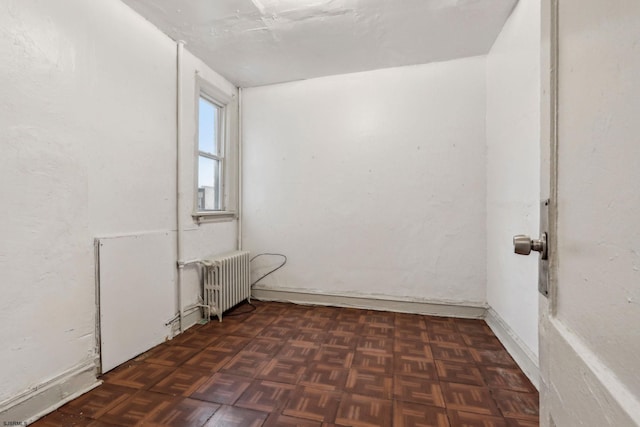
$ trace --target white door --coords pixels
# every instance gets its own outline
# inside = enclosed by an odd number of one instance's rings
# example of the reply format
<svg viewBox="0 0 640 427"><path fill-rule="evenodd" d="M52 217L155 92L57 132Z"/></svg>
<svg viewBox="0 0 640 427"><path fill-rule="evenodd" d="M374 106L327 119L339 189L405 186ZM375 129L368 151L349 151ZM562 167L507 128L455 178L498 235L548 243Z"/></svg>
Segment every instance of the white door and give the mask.
<svg viewBox="0 0 640 427"><path fill-rule="evenodd" d="M544 0L542 17L543 123L542 154L542 198L550 197L558 216L551 215L551 290L549 298L540 298L541 426L640 426L640 0ZM553 10L557 10L557 150L554 149L553 120L544 120L553 117L553 93L549 70L553 68Z"/></svg>

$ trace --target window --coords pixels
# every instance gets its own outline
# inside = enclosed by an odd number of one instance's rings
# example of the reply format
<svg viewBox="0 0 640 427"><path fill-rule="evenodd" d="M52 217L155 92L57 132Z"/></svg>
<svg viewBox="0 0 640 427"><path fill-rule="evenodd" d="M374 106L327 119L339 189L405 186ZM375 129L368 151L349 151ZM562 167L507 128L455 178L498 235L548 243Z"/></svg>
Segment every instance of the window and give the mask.
<svg viewBox="0 0 640 427"><path fill-rule="evenodd" d="M217 104L202 94L199 98L198 111L198 123L197 194L197 212L225 211L224 200L225 140L225 123L224 116L225 110L223 106Z"/></svg>
<svg viewBox="0 0 640 427"><path fill-rule="evenodd" d="M193 142L194 150L193 218L196 223L231 220L237 218L237 210L239 182L238 113L238 102L236 93L233 87L224 89L210 83L197 76L195 96L195 138Z"/></svg>

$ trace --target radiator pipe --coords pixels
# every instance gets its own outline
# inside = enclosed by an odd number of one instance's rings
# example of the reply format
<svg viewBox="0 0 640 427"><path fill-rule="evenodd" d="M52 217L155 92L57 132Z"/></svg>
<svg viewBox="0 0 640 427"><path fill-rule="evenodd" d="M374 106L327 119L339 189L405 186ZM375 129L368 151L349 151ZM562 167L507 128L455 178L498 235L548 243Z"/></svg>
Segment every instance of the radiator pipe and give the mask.
<svg viewBox="0 0 640 427"><path fill-rule="evenodd" d="M242 251L243 227L243 221L242 217L243 211L243 154L243 89L238 87L238 193L237 210L238 208L237 225L237 249Z"/></svg>
<svg viewBox="0 0 640 427"><path fill-rule="evenodd" d="M177 41L176 66L176 248L177 270L177 302L179 310L178 318L179 320L179 330L181 334L184 330L183 325L184 310L182 302L182 276L184 264L181 264L182 254L181 197L181 182L180 177L181 169L180 165L181 163L182 131L183 114L182 109L182 61L185 41Z"/></svg>

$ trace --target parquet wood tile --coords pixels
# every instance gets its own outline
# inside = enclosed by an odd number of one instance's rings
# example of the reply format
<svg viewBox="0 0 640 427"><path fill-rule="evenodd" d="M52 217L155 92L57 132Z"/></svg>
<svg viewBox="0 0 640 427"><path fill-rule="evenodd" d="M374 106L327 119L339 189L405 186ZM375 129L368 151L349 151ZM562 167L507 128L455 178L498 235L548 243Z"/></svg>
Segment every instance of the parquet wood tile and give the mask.
<svg viewBox="0 0 640 427"><path fill-rule="evenodd" d="M233 331L241 326L241 322L231 322L226 319L224 324L216 319L211 321L206 324L199 327L197 332L207 334L220 336L223 335L229 335L233 334Z"/></svg>
<svg viewBox="0 0 640 427"><path fill-rule="evenodd" d="M408 355L395 355L394 371L396 374L409 375L415 377L430 379L436 379L436 366L434 360L423 357Z"/></svg>
<svg viewBox="0 0 640 427"><path fill-rule="evenodd" d="M189 367L207 370L212 373L217 372L222 369L225 365L231 361L235 354L229 352L216 350L217 347L208 347L187 361L184 365L185 367Z"/></svg>
<svg viewBox="0 0 640 427"><path fill-rule="evenodd" d="M449 419L445 409L436 407L401 401L394 401L394 418L393 427L450 427Z"/></svg>
<svg viewBox="0 0 640 427"><path fill-rule="evenodd" d="M72 427L87 427L91 425L94 421L93 419L89 418L76 414L69 414L58 410L52 413L41 419L37 424L41 427L57 427L61 425Z"/></svg>
<svg viewBox="0 0 640 427"><path fill-rule="evenodd" d="M500 416L501 414L493 399L489 390L484 387L479 387L463 384L441 382L441 388L447 409L465 411L479 414Z"/></svg>
<svg viewBox="0 0 640 427"><path fill-rule="evenodd" d="M395 313L388 312L382 311L369 310L365 310L363 314L360 319L364 324L377 325L385 325L391 327L395 326Z"/></svg>
<svg viewBox="0 0 640 427"><path fill-rule="evenodd" d="M178 399L167 406L150 414L143 419L142 425L152 427L200 427L219 409L220 405L186 398L187 399Z"/></svg>
<svg viewBox="0 0 640 427"><path fill-rule="evenodd" d="M394 326L401 329L413 329L417 330L426 331L426 324L423 316L417 314L401 313L395 313Z"/></svg>
<svg viewBox="0 0 640 427"><path fill-rule="evenodd" d="M344 321L340 320L333 323L329 331L331 334L336 332L348 334L359 335L362 333L363 325L357 322L349 321Z"/></svg>
<svg viewBox="0 0 640 427"><path fill-rule="evenodd" d="M474 413L452 410L448 411L449 419L452 427L508 427L504 418L497 416Z"/></svg>
<svg viewBox="0 0 640 427"><path fill-rule="evenodd" d="M521 392L535 393L536 389L527 377L523 374L521 370L514 368L510 368L498 366L480 366L480 369L487 385L493 389L504 389Z"/></svg>
<svg viewBox="0 0 640 427"><path fill-rule="evenodd" d="M209 378L194 392L189 396L193 398L210 402L230 405L234 403L251 384L252 380L248 378L232 375L218 373Z"/></svg>
<svg viewBox="0 0 640 427"><path fill-rule="evenodd" d="M441 381L448 382L466 384L478 386L486 386L480 370L473 364L461 363L442 360L435 360L436 368L438 376Z"/></svg>
<svg viewBox="0 0 640 427"><path fill-rule="evenodd" d="M394 391L393 395L394 399L402 401L409 402L438 407L445 407L444 399L442 393L440 385L437 381L429 381L424 379L407 376L396 375L394 379Z"/></svg>
<svg viewBox="0 0 640 427"><path fill-rule="evenodd" d="M414 340L400 339L396 338L394 342L394 352L396 356L403 355L410 356L419 357L432 360L434 359L432 351L430 346L427 341L418 341Z"/></svg>
<svg viewBox="0 0 640 427"><path fill-rule="evenodd" d="M507 427L539 427L539 422L538 420L534 421L530 420L515 419L509 418L505 418L507 425Z"/></svg>
<svg viewBox="0 0 640 427"><path fill-rule="evenodd" d="M96 420L90 424L89 425L88 427L118 427L114 424L105 423L104 421ZM57 427L67 427L67 425L65 424L61 424L61 425Z"/></svg>
<svg viewBox="0 0 640 427"><path fill-rule="evenodd" d="M486 323L482 320L476 319L457 319L456 324L457 329L459 332L471 335L479 335L492 336L493 333Z"/></svg>
<svg viewBox="0 0 640 427"><path fill-rule="evenodd" d="M296 389L295 385L281 383L270 381L254 381L234 404L234 406L257 410L270 413L277 412L287 403L292 392Z"/></svg>
<svg viewBox="0 0 640 427"><path fill-rule="evenodd" d="M515 362L511 357L506 350L502 349L498 350L475 348L470 348L469 351L474 361L479 364L484 365L494 365L516 368L519 368Z"/></svg>
<svg viewBox="0 0 640 427"><path fill-rule="evenodd" d="M207 381L211 374L207 370L196 369L192 367L185 366L177 369L154 385L151 389L151 391L177 396L189 396L199 388L203 384Z"/></svg>
<svg viewBox="0 0 640 427"><path fill-rule="evenodd" d="M303 317L308 318L319 318L331 321L335 319L340 309L335 307L325 306L314 307L312 310L307 310L303 315Z"/></svg>
<svg viewBox="0 0 640 427"><path fill-rule="evenodd" d="M116 425L107 423L99 420L96 420L87 426L90 427L116 427ZM57 427L67 427L66 423L61 425Z"/></svg>
<svg viewBox="0 0 640 427"><path fill-rule="evenodd" d="M424 316L424 320L426 324L427 329L429 332L434 331L450 331L457 332L458 330L455 325L455 323L458 319L449 318L445 317L431 316Z"/></svg>
<svg viewBox="0 0 640 427"><path fill-rule="evenodd" d="M349 372L344 389L346 392L354 394L364 395L381 399L391 399L392 393L393 377L390 375L385 375L355 368L351 368Z"/></svg>
<svg viewBox="0 0 640 427"><path fill-rule="evenodd" d="M339 424L357 427L392 427L392 402L389 400L382 400L360 395L350 394L343 397L341 401L336 415L335 422Z"/></svg>
<svg viewBox="0 0 640 427"><path fill-rule="evenodd" d="M400 327L396 326L394 332L394 336L396 340L410 340L422 343L428 343L430 340L429 334L425 327L424 329L413 327Z"/></svg>
<svg viewBox="0 0 640 427"><path fill-rule="evenodd" d="M464 344L470 347L478 348L482 348L496 350L500 350L505 349L500 342L495 336L489 335L471 335L462 333L461 335L464 341Z"/></svg>
<svg viewBox="0 0 640 427"><path fill-rule="evenodd" d="M334 321L328 319L320 318L305 318L299 326L303 330L320 332L324 332L329 330L333 325Z"/></svg>
<svg viewBox="0 0 640 427"><path fill-rule="evenodd" d="M335 416L341 397L340 393L307 387L299 387L293 394L282 413L288 416L316 421L331 422L335 421Z"/></svg>
<svg viewBox="0 0 640 427"><path fill-rule="evenodd" d="M100 420L112 424L124 426L133 426L140 422L150 414L164 409L174 404L176 398L170 397L165 395L144 390L140 390L134 395L111 409L105 414L100 417Z"/></svg>
<svg viewBox="0 0 640 427"><path fill-rule="evenodd" d="M377 337L373 336L361 336L356 346L356 350L369 351L376 351L391 354L393 351L394 340L393 339Z"/></svg>
<svg viewBox="0 0 640 427"><path fill-rule="evenodd" d="M295 331L287 327L271 325L262 330L260 337L263 338L274 339L284 341L288 340Z"/></svg>
<svg viewBox="0 0 640 427"><path fill-rule="evenodd" d="M242 351L249 353L255 354L259 356L268 357L274 357L279 351L282 347L284 343L280 340L267 338L257 338L252 340L246 345Z"/></svg>
<svg viewBox="0 0 640 427"><path fill-rule="evenodd" d="M322 343L325 339L327 335L324 331L320 331L301 329L303 330L296 331L289 337L289 341L294 342L298 342L309 343L313 344Z"/></svg>
<svg viewBox="0 0 640 427"><path fill-rule="evenodd" d="M337 321L344 321L352 323L361 323L362 318L364 315L364 311L359 309L351 308L341 308L336 318Z"/></svg>
<svg viewBox="0 0 640 427"><path fill-rule="evenodd" d="M233 334L236 336L246 337L253 338L261 334L261 332L265 329L266 325L262 326L252 323L250 318L244 323L234 330Z"/></svg>
<svg viewBox="0 0 640 427"><path fill-rule="evenodd" d="M149 352L143 362L172 367L176 367L181 365L202 350L199 348L195 348L191 347L166 344L155 348L158 350Z"/></svg>
<svg viewBox="0 0 640 427"><path fill-rule="evenodd" d="M428 334L430 339L431 343L438 343L451 344L461 346L465 346L466 344L461 334L454 332L432 332Z"/></svg>
<svg viewBox="0 0 640 427"><path fill-rule="evenodd" d="M174 371L174 368L155 364L135 362L122 365L103 376L102 379L105 383L138 389L147 389L151 387Z"/></svg>
<svg viewBox="0 0 640 427"><path fill-rule="evenodd" d="M394 359L392 353L391 354L375 351L367 351L357 350L354 357L352 366L359 369L384 374L393 374L393 361Z"/></svg>
<svg viewBox="0 0 640 427"><path fill-rule="evenodd" d="M34 427L117 427L137 425L195 427L211 426L274 427L367 427L371 426L530 427L539 425L538 393L483 320L449 318L346 308L302 306L293 304L256 301L254 310L243 303L226 314L223 322L214 321L193 327L173 339L127 362L103 376L104 384L76 399L35 423Z"/></svg>
<svg viewBox="0 0 640 427"><path fill-rule="evenodd" d="M75 399L59 408L59 412L78 415L90 418L98 418L114 407L124 402L135 394L137 390L107 383L104 384Z"/></svg>
<svg viewBox="0 0 640 427"><path fill-rule="evenodd" d="M297 418L295 418L275 413L269 416L263 427L321 427L324 425L319 422Z"/></svg>
<svg viewBox="0 0 640 427"><path fill-rule="evenodd" d="M470 351L467 347L454 344L444 343L436 343L432 342L430 345L434 359L451 361L465 363L474 363L474 359Z"/></svg>
<svg viewBox="0 0 640 427"><path fill-rule="evenodd" d="M184 346L193 348L202 349L210 345L215 341L220 338L220 334L208 333L207 332L193 331L188 330L168 342L168 345Z"/></svg>
<svg viewBox="0 0 640 427"><path fill-rule="evenodd" d="M273 381L290 384L297 384L298 382L305 372L306 369L305 364L289 360L276 358L269 360L257 376L260 379Z"/></svg>
<svg viewBox="0 0 640 427"><path fill-rule="evenodd" d="M205 425L208 427L258 427L262 426L268 415L267 413L241 408L230 406L222 406Z"/></svg>
<svg viewBox="0 0 640 427"><path fill-rule="evenodd" d="M313 360L317 363L333 366L337 368L350 368L353 361L354 355L354 350L340 346L333 346L323 345L315 356Z"/></svg>
<svg viewBox="0 0 640 427"><path fill-rule="evenodd" d="M343 389L345 385L349 371L348 369L340 368L330 365L318 363L314 363L307 368L305 373L299 383L302 386L327 390L331 391Z"/></svg>
<svg viewBox="0 0 640 427"><path fill-rule="evenodd" d="M247 345L251 340L251 339L247 337L243 337L228 335L218 340L208 347L209 348L217 351L231 353L237 353Z"/></svg>
<svg viewBox="0 0 640 427"><path fill-rule="evenodd" d="M521 419L533 421L538 421L539 415L539 401L537 393L521 393L509 390L493 390L493 396L499 408L504 416L510 418Z"/></svg>
<svg viewBox="0 0 640 427"><path fill-rule="evenodd" d="M331 331L325 336L324 340L324 344L330 346L342 347L349 349L354 349L357 345L359 340L359 336L354 334L344 332L336 331Z"/></svg>
<svg viewBox="0 0 640 427"><path fill-rule="evenodd" d="M362 329L361 334L366 336L370 336L382 338L393 339L395 334L395 328L391 326L374 324L370 325L365 324Z"/></svg>
<svg viewBox="0 0 640 427"><path fill-rule="evenodd" d="M279 303L277 304L255 300L251 302L256 308L255 312L258 314L269 316L272 320L285 313L290 309L293 304L285 303Z"/></svg>
<svg viewBox="0 0 640 427"><path fill-rule="evenodd" d="M320 349L320 345L312 343L297 341L288 341L276 356L277 358L297 362L302 364L311 363L314 357Z"/></svg>
<svg viewBox="0 0 640 427"><path fill-rule="evenodd" d="M259 374L262 370L268 364L269 360L263 356L248 352L242 351L234 356L221 370L221 372L253 378Z"/></svg>

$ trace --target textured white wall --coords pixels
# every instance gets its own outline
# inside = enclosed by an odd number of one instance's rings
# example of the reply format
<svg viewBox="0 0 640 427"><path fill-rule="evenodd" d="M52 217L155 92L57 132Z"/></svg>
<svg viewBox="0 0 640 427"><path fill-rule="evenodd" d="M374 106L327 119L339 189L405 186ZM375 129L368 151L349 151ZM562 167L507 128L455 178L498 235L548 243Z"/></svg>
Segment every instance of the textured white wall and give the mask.
<svg viewBox="0 0 640 427"><path fill-rule="evenodd" d="M91 362L95 356L95 298L93 262L93 237L175 231L175 44L121 2L88 3L74 0L63 2L7 1L0 6L0 100L0 236L0 281L3 293L0 303L0 402L16 395L78 365ZM187 172L183 189L186 235L184 256L195 257L235 247L235 222L196 226L191 220L193 175ZM187 53L185 63L185 138L192 138L184 148L186 166L193 161L195 71L234 92L234 88ZM186 304L196 300L195 275L187 274Z"/></svg>
<svg viewBox="0 0 640 427"><path fill-rule="evenodd" d="M513 253L512 237L517 234L527 234L537 237L539 229L540 174L540 6L537 0L521 0L510 17L487 57L487 299L489 304L536 357L538 353L538 327L537 252L525 258Z"/></svg>
<svg viewBox="0 0 640 427"><path fill-rule="evenodd" d="M485 57L475 57L456 61L337 76L248 89L243 92L244 185L244 247L253 252L280 252L289 256L289 264L262 282L269 287L414 298L421 300L484 304L485 294Z"/></svg>

